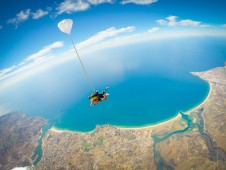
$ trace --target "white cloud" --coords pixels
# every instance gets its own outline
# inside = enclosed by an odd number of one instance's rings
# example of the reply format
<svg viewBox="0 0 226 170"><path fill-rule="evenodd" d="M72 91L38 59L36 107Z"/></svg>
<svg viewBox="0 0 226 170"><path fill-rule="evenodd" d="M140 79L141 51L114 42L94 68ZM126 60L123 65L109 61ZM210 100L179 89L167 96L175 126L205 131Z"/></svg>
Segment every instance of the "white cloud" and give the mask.
<svg viewBox="0 0 226 170"><path fill-rule="evenodd" d="M59 42L56 42L43 48L43 49L34 54L31 55L25 59L24 59L23 63L24 61L26 62L31 60L35 60L46 55L51 52L54 48L58 48L63 47L64 43L63 45L63 42L57 41Z"/></svg>
<svg viewBox="0 0 226 170"><path fill-rule="evenodd" d="M117 29L114 27L109 28L103 31L99 32L93 36L82 42L78 44L78 48L84 48L84 47L92 45L104 40L111 37L114 37L122 33L131 32L135 30L135 27L131 26L129 27Z"/></svg>
<svg viewBox="0 0 226 170"><path fill-rule="evenodd" d="M133 3L139 5L148 5L158 1L159 0L124 0L120 3L123 4Z"/></svg>
<svg viewBox="0 0 226 170"><path fill-rule="evenodd" d="M31 55L25 58L23 61L16 65L11 66L13 67L6 68L0 71L0 81L7 78L12 77L12 76L20 73L29 69L33 68L42 63L52 58L53 57L52 52L53 49L63 47L63 42L57 41L59 42L55 42L43 48L39 51L38 52Z"/></svg>
<svg viewBox="0 0 226 170"><path fill-rule="evenodd" d="M167 22L165 20L161 19L156 21L161 25L166 25Z"/></svg>
<svg viewBox="0 0 226 170"><path fill-rule="evenodd" d="M13 24L17 26L22 22L23 22L29 19L31 15L32 19L38 19L48 14L50 9L49 7L48 11L47 11L40 9L36 10L38 11L33 12L32 13L30 9L28 9L20 11L17 15L16 13L16 17L13 18L8 20L9 25L10 24Z"/></svg>
<svg viewBox="0 0 226 170"><path fill-rule="evenodd" d="M57 11L57 15L59 15L63 13L67 13L69 14L74 12L87 10L90 6L89 3L86 2L82 0L66 0L61 3L59 5L56 9Z"/></svg>
<svg viewBox="0 0 226 170"><path fill-rule="evenodd" d="M171 26L175 26L177 23L176 18L178 17L176 16L170 16L166 18L168 21L168 25Z"/></svg>
<svg viewBox="0 0 226 170"><path fill-rule="evenodd" d="M170 16L165 19L161 19L156 21L161 25L166 25L171 27L174 26L183 26L198 27L209 27L210 25L203 24L199 21L189 20L191 19L179 20L177 22L177 18L179 17L175 16Z"/></svg>
<svg viewBox="0 0 226 170"><path fill-rule="evenodd" d="M26 167L16 167L11 170L28 170L28 168ZM29 167L29 169L30 169L30 168Z"/></svg>
<svg viewBox="0 0 226 170"><path fill-rule="evenodd" d="M16 13L16 17L8 20L8 23L17 25L22 22L28 20L30 15L30 9L25 9L27 10L20 11L17 15Z"/></svg>
<svg viewBox="0 0 226 170"><path fill-rule="evenodd" d="M88 0L89 3L95 5L101 4L104 3L113 3L113 0Z"/></svg>
<svg viewBox="0 0 226 170"><path fill-rule="evenodd" d="M188 19L186 20L182 20L178 22L179 25L184 26L192 26L196 27L200 25L201 22L195 21L193 21Z"/></svg>
<svg viewBox="0 0 226 170"><path fill-rule="evenodd" d="M88 10L92 5L97 5L105 3L110 3L112 4L116 1L114 0L64 0L64 1L60 3L56 9L57 13L53 16L51 17L57 17L55 16L60 15L64 13L70 14L75 12ZM125 4L132 3L140 5L147 5L159 1L157 0L122 0L121 4Z"/></svg>
<svg viewBox="0 0 226 170"><path fill-rule="evenodd" d="M5 77L5 75L14 70L16 67L14 64L13 66L12 66L8 68L6 68L0 71L0 79Z"/></svg>
<svg viewBox="0 0 226 170"><path fill-rule="evenodd" d="M147 31L150 33L151 33L155 32L159 30L159 27L153 27L155 28L151 28L151 29Z"/></svg>
<svg viewBox="0 0 226 170"><path fill-rule="evenodd" d="M105 3L111 3L111 4L115 2L115 0L65 0L57 6L56 11L58 12L52 16L53 18L64 13L70 14L75 12L88 10L92 5L99 5Z"/></svg>
<svg viewBox="0 0 226 170"><path fill-rule="evenodd" d="M48 14L50 12L46 11L42 10L43 9L38 9L37 11L32 13L32 18L34 19L38 19Z"/></svg>

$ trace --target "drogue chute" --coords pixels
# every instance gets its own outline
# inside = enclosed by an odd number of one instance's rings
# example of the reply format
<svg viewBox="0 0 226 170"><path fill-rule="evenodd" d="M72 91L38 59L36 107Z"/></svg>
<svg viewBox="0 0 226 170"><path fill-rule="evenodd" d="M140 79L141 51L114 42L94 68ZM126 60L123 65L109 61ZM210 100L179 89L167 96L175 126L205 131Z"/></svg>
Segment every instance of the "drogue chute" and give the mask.
<svg viewBox="0 0 226 170"><path fill-rule="evenodd" d="M58 28L63 32L69 35L71 34L71 30L73 25L73 21L70 19L64 19L66 20L62 20L62 21L58 23Z"/></svg>

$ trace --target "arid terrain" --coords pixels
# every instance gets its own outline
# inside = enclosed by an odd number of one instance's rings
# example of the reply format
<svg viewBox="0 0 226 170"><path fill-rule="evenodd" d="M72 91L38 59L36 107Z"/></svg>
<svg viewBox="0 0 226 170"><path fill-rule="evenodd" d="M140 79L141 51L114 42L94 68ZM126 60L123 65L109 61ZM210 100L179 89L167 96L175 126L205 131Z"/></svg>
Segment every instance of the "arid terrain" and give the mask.
<svg viewBox="0 0 226 170"><path fill-rule="evenodd" d="M0 169L3 170L9 170L17 166L27 166L32 164L32 160L31 158L35 149L36 148L38 144L38 140L41 134L41 130L44 125L47 124L45 120L39 117L31 117L21 113L15 112L17 113L12 113L4 115L0 117Z"/></svg>

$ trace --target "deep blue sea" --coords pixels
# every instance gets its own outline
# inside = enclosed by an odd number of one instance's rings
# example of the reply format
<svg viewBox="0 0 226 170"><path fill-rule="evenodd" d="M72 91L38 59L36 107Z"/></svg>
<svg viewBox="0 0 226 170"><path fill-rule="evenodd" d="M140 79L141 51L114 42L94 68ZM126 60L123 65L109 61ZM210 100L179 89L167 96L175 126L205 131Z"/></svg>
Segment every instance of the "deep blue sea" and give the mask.
<svg viewBox="0 0 226 170"><path fill-rule="evenodd" d="M203 101L208 94L209 90L209 84L198 77L192 75L190 72L203 71L224 65L226 58L226 39L214 37L192 37L188 38L175 38L150 41L107 49L100 52L94 52L88 56L83 58L84 63L96 87L100 92L108 85L109 99L95 106L90 108L88 97L92 91L89 86L80 65L77 61L63 64L48 73L38 75L34 78L25 81L14 90L9 91L14 95L13 99L8 96L8 102L12 102L13 109L25 112L32 115L40 115L55 123L54 126L61 129L67 129L85 132L93 130L98 125L102 125L107 124L125 127L134 127L155 124L169 119L177 115L178 111L186 111L194 107ZM19 88L21 92L17 92Z"/></svg>

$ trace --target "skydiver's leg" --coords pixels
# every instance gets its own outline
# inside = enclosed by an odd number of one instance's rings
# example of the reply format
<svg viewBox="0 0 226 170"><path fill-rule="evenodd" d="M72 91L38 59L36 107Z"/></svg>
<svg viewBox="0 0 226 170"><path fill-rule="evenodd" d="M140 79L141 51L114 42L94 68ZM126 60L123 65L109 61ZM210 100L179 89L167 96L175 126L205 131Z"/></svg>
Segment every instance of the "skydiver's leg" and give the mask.
<svg viewBox="0 0 226 170"><path fill-rule="evenodd" d="M90 108L93 104L93 103L90 99Z"/></svg>

